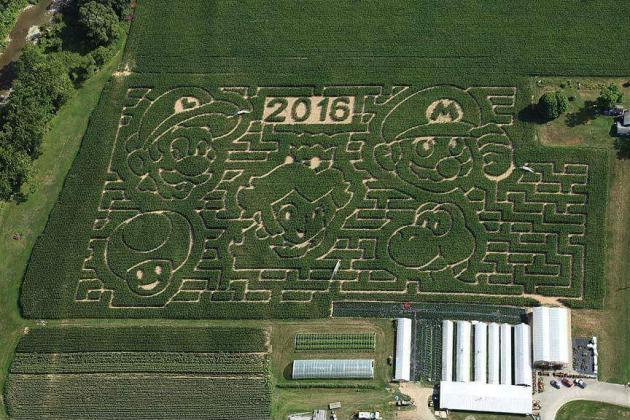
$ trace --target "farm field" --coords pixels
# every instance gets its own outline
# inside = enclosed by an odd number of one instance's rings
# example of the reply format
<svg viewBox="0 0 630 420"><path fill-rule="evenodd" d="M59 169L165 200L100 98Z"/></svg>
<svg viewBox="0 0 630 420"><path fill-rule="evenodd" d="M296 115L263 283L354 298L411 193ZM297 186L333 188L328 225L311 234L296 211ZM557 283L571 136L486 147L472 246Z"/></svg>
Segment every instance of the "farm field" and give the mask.
<svg viewBox="0 0 630 420"><path fill-rule="evenodd" d="M96 98L94 91L56 121L47 147L61 158L43 154L34 201L1 209L0 224L6 238L19 228L27 240L0 246L8 255L7 267L0 267L0 279L9 292L0 297L0 364L7 373L1 380L0 418L21 419L113 419L123 411L135 418L260 418L286 419L286 414L326 407L329 402L342 401L340 420L361 409L378 410L391 418L397 385L390 385L395 336L392 321L360 318L411 316L417 320L417 377L426 383L439 372L440 318L469 309L479 319L502 317L510 322L522 316L516 307L556 303L574 308L573 333L601 335L601 379L628 382L627 296L628 194L628 161L616 160L607 119L583 121L582 108L596 96L600 80L625 81L630 73L627 19L614 1L580 2L561 0L534 3L460 0L453 3L400 1L383 13L383 3L368 1L275 2L273 7L261 1L139 0L121 65L103 90L57 202L28 260L33 237L39 234L78 144L86 115ZM290 380L291 361L304 358L374 358L376 378L369 380ZM546 125L527 118L527 110L541 93L582 75L582 89L570 84L561 89L575 97L566 116ZM374 336L373 348L344 348L323 339L300 349L295 346L296 334L330 334ZM616 35L602 42L603 25ZM218 328L235 330L235 334L215 335ZM256 402L243 413L243 398ZM200 336L191 331L206 328L209 334Z"/></svg>
<svg viewBox="0 0 630 420"><path fill-rule="evenodd" d="M10 369L5 392L8 413L11 419L118 419L123 412L131 418L148 419L200 418L229 419L242 415L248 418L271 418L271 391L269 387L266 333L263 329L215 328L161 328L157 327L135 328L102 328L66 327L58 328L36 329L22 338ZM85 345L79 346L81 336ZM245 399L249 402L245 406L241 402Z"/></svg>
<svg viewBox="0 0 630 420"><path fill-rule="evenodd" d="M300 3L282 0L269 9L267 2L252 0L239 2L238 7L232 2L193 0L173 3L169 0L157 0L148 7L143 1L138 1L137 20L128 45L128 58L137 72L221 73L225 80L243 73L263 74L287 69L304 79L309 77L321 82L348 76L354 84L367 82L362 77L376 77L380 82L403 68L412 68L422 73L455 70L458 74L581 75L627 75L629 54L625 40L628 33L627 17L619 11L619 3L610 0L577 3L569 0L549 0L545 4L502 1L481 4L472 0L458 0L447 7L439 0L418 2L411 0L397 1L384 12L382 3L377 1L323 1ZM601 27L616 35L602 39Z"/></svg>

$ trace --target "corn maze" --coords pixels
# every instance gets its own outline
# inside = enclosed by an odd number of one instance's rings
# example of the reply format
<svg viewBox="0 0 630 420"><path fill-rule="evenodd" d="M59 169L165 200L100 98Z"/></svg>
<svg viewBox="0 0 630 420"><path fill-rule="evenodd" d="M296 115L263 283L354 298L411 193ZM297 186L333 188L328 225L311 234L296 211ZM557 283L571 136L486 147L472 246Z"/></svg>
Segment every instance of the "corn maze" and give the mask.
<svg viewBox="0 0 630 420"><path fill-rule="evenodd" d="M599 160L584 153L546 149L533 145L515 120L518 86L379 86L273 87L143 87L132 79L121 92L119 113L96 206L88 210L89 234L74 252L85 257L63 280L63 310L68 316L282 317L326 316L337 301L478 301L484 295L488 303L531 304L535 296L558 297L568 304L590 306L599 304L602 242L586 232L600 227L601 216L593 213L605 179ZM28 272L22 299L26 313L42 313L36 303L47 305ZM31 272L49 268L47 251L35 249Z"/></svg>

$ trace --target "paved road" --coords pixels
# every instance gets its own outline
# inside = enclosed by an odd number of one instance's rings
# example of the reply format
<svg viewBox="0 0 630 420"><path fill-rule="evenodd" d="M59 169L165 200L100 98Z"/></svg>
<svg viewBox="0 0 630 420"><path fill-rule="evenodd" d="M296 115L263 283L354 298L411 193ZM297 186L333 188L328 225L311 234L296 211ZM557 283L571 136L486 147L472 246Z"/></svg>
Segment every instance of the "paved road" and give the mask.
<svg viewBox="0 0 630 420"><path fill-rule="evenodd" d="M550 385L551 377L545 377L545 392L534 395L534 399L541 401L541 409L540 414L541 420L554 420L557 413L562 406L571 401L576 400L587 400L596 401L630 407L630 389L621 385L595 381L596 380L585 380L588 386L584 389L575 386L568 388L561 384L561 389L555 389Z"/></svg>

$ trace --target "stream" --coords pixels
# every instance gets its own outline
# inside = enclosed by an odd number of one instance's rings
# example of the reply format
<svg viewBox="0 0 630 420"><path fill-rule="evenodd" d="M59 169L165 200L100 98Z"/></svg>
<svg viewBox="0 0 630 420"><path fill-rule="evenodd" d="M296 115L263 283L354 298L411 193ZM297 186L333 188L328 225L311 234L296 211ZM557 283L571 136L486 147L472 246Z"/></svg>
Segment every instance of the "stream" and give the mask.
<svg viewBox="0 0 630 420"><path fill-rule="evenodd" d="M48 22L52 18L52 13L48 9L54 0L40 0L37 4L28 7L22 10L9 36L10 39L0 57L0 89L4 90L9 88L13 78L13 73L9 64L19 58L21 51L28 41L30 29L40 26Z"/></svg>

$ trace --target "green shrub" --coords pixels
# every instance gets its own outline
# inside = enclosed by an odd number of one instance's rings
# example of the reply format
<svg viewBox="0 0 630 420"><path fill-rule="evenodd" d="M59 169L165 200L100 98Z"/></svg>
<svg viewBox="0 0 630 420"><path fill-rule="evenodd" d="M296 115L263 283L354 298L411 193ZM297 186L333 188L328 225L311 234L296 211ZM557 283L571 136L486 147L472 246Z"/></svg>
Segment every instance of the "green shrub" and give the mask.
<svg viewBox="0 0 630 420"><path fill-rule="evenodd" d="M607 109L614 108L615 105L622 102L623 97L623 93L617 84L611 84L601 89L600 94L596 101L597 105L602 109Z"/></svg>
<svg viewBox="0 0 630 420"><path fill-rule="evenodd" d="M540 97L537 107L539 114L544 118L548 120L552 120L557 118L568 110L568 103L569 101L566 95L560 91L554 92L547 92Z"/></svg>

